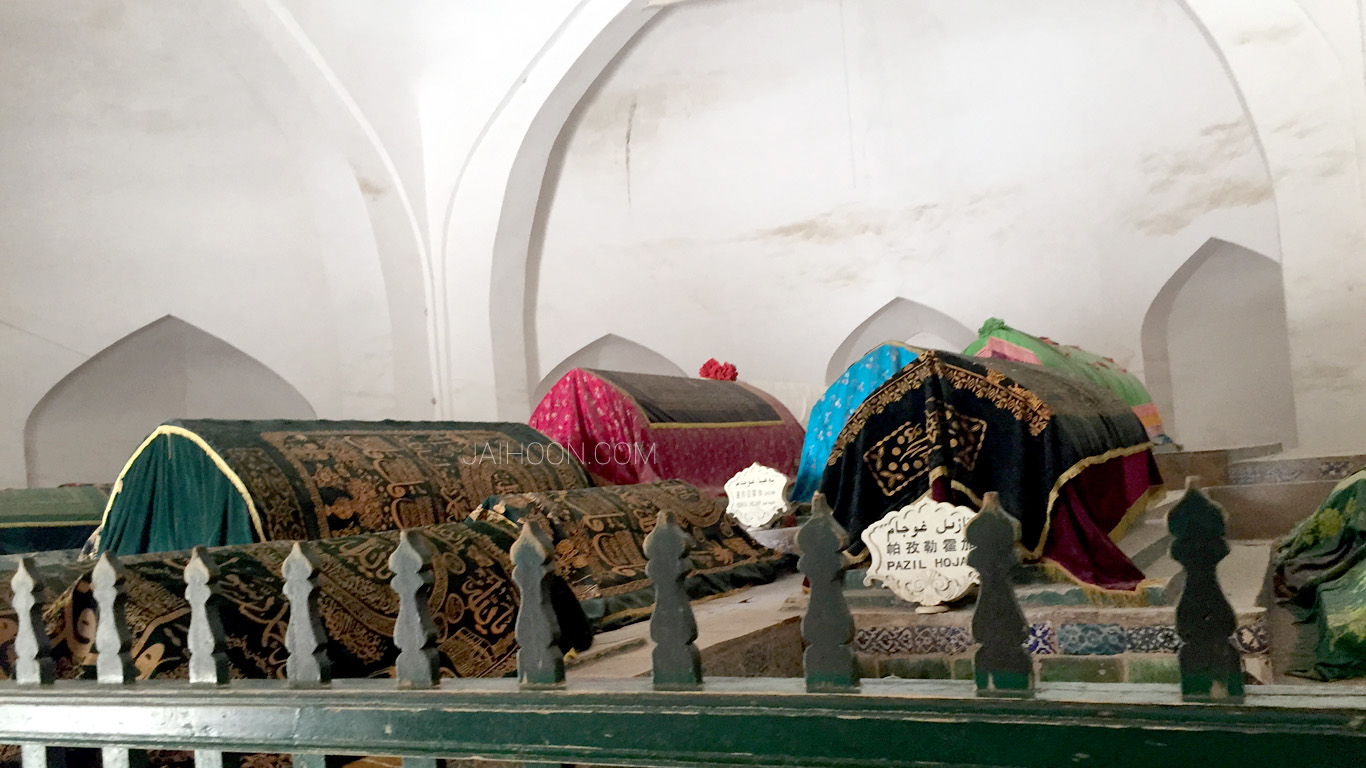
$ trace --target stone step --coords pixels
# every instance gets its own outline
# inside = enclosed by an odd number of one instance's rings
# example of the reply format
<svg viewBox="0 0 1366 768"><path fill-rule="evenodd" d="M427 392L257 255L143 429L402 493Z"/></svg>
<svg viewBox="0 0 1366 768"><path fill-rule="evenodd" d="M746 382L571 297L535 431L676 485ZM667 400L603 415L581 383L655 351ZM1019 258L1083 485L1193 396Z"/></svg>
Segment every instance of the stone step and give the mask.
<svg viewBox="0 0 1366 768"><path fill-rule="evenodd" d="M769 584L752 586L709 600L693 603L693 610L698 632L696 644L702 654L704 673L715 676L763 676L788 677L801 675L802 641L800 635L800 616L789 603L791 598L802 593L802 575L790 573ZM653 648L649 621L641 621L618 629L598 634L591 647L567 662L575 677L630 677L648 675L651 669Z"/></svg>
<svg viewBox="0 0 1366 768"><path fill-rule="evenodd" d="M1268 483L1254 483L1214 486L1204 488L1209 497L1224 507L1227 521L1227 538L1232 539L1274 539L1285 535L1299 522L1312 514L1335 487L1338 480L1322 480Z"/></svg>
<svg viewBox="0 0 1366 768"><path fill-rule="evenodd" d="M1172 538L1166 524L1165 515L1153 515L1131 526L1124 539L1119 542L1120 548L1138 568L1146 573L1150 566L1169 552Z"/></svg>
<svg viewBox="0 0 1366 768"><path fill-rule="evenodd" d="M1230 553L1220 563L1218 569L1220 585L1235 610L1240 611L1259 609L1266 604L1265 593L1267 574L1274 542L1268 541L1228 541ZM1178 603L1183 583L1182 567L1167 555L1145 569L1145 575L1164 585L1165 601L1169 606Z"/></svg>
<svg viewBox="0 0 1366 768"><path fill-rule="evenodd" d="M1231 460L1228 466L1226 483L1210 483L1236 485L1286 483L1324 481L1337 481L1366 466L1366 454L1350 454L1330 456L1300 456L1283 454L1240 460Z"/></svg>
<svg viewBox="0 0 1366 768"><path fill-rule="evenodd" d="M1171 537L1166 521L1167 513L1180 499L1184 491L1169 490L1166 494L1151 505L1143 517L1133 522L1124 536L1118 543L1120 549L1138 567L1146 573L1149 566L1166 554L1170 547Z"/></svg>
<svg viewBox="0 0 1366 768"><path fill-rule="evenodd" d="M1229 482L1230 464L1278 453L1281 449L1280 443L1239 448L1184 451L1165 450L1153 453L1167 489L1179 490L1184 488L1187 476L1198 476L1204 479L1205 484L1225 484Z"/></svg>

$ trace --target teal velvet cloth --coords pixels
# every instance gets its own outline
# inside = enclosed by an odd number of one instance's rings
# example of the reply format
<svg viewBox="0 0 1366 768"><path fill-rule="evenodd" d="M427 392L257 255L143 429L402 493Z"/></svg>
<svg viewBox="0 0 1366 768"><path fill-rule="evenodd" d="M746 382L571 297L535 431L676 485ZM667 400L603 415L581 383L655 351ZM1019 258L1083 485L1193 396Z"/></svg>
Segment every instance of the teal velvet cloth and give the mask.
<svg viewBox="0 0 1366 768"><path fill-rule="evenodd" d="M161 434L148 444L122 477L118 499L120 514L110 515L101 536L101 549L124 555L182 550L188 542L205 546L246 545L257 540L246 500L203 450L191 440L176 434Z"/></svg>

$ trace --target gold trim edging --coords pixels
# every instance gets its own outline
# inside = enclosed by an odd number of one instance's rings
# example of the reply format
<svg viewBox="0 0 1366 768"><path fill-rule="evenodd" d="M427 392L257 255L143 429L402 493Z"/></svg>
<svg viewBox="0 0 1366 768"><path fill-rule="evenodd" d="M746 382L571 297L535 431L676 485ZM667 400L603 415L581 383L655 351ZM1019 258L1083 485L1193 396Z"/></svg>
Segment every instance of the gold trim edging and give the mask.
<svg viewBox="0 0 1366 768"><path fill-rule="evenodd" d="M155 439L163 435L174 435L189 440L205 452L219 470L230 482L245 501L248 513L257 537L257 541L267 541L263 526L253 500L243 481L219 454L200 436L183 427L172 425L162 425L146 438L122 468L112 489L98 527L92 536L97 551L114 501L122 491L124 477L133 464Z"/></svg>

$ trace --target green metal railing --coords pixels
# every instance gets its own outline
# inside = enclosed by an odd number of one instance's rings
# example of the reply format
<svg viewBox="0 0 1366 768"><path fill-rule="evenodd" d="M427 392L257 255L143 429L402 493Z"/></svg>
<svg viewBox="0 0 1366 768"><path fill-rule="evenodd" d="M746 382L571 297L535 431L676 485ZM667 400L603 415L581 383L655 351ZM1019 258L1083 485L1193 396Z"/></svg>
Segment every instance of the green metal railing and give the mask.
<svg viewBox="0 0 1366 768"><path fill-rule="evenodd" d="M543 765L582 764L634 766L1158 766L1359 765L1366 761L1366 695L1334 687L1242 686L1241 662L1231 642L1234 616L1215 579L1214 566L1225 556L1222 511L1193 489L1169 515L1174 555L1188 573L1177 615L1182 685L1035 683L1021 644L1026 628L1006 575L1016 558L1017 525L990 497L966 533L982 580L974 621L976 681L858 680L851 650L854 623L843 600L841 550L848 540L822 503L797 537L812 595L803 622L805 679L702 679L692 612L682 588L688 538L664 515L645 543L657 597L651 628L655 644L652 678L566 681L547 589L552 547L527 525L511 552L522 599L517 625L519 679L438 679L433 626L426 609L432 557L420 534L405 531L390 561L401 606L394 639L400 653L391 680L329 680L325 633L316 615L314 569L306 545L297 544L283 567L290 607L287 680L228 680L210 555L197 549L185 571L191 612L189 681L134 681L119 562L106 555L93 574L98 608L96 681L54 681L31 562L22 564L13 579L19 626L16 680L0 683L0 743L22 744L25 766L60 765L70 747L100 747L104 766L144 765L147 749L195 750L196 766L221 766L225 752L289 753L299 766L323 766L326 755L403 755L405 766L435 766L439 757L483 756Z"/></svg>

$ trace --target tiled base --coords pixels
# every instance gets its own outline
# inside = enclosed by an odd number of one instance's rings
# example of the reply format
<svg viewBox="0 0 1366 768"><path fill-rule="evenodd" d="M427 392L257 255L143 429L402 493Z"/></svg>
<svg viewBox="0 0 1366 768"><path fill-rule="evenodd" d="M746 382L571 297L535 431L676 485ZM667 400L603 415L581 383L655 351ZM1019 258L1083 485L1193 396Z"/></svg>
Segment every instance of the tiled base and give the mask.
<svg viewBox="0 0 1366 768"><path fill-rule="evenodd" d="M1177 654L1125 654L1113 656L1034 656L1035 680L1043 682L1120 682L1174 684L1181 682ZM860 652L857 660L862 677L897 677L913 679L973 679L973 660L971 652L955 656L937 656L881 657ZM1267 656L1263 654L1243 657L1246 682L1256 684L1270 682L1270 665Z"/></svg>
<svg viewBox="0 0 1366 768"><path fill-rule="evenodd" d="M1047 620L1030 624L1026 646L1033 655L1106 656L1128 653L1175 653L1180 643L1175 626L1168 624L1127 624L1110 622ZM970 629L964 626L922 625L905 626L863 626L855 632L854 646L857 651L884 656L936 654L953 655L964 652L972 643ZM1260 616L1246 618L1231 639L1244 656L1268 652L1268 638L1265 625Z"/></svg>
<svg viewBox="0 0 1366 768"><path fill-rule="evenodd" d="M1067 609L1025 610L1030 623L1026 645L1034 661L1036 681L1146 682L1165 683L1180 681L1176 655L1181 642L1172 623L1173 609ZM944 678L971 679L974 650L967 614L918 615L904 611L897 613L855 613L857 628L853 645L863 677ZM1239 629L1230 639L1242 655L1249 682L1270 682L1269 645L1263 612L1259 610L1238 613Z"/></svg>

